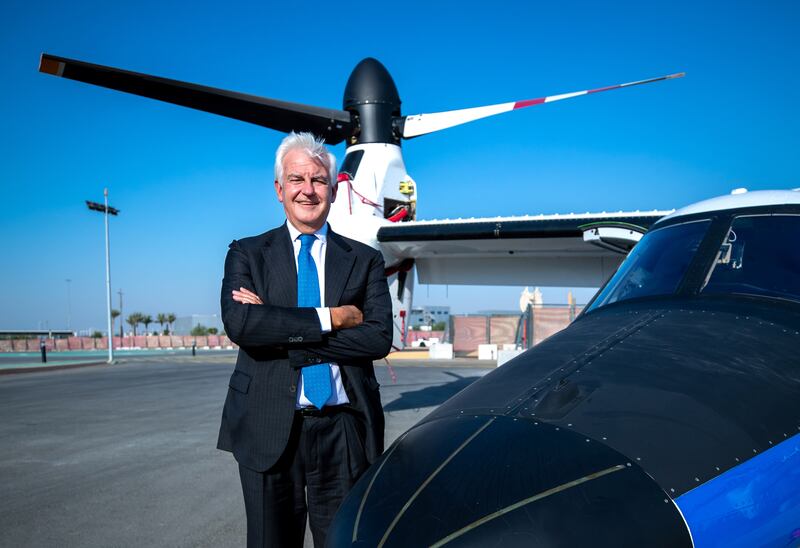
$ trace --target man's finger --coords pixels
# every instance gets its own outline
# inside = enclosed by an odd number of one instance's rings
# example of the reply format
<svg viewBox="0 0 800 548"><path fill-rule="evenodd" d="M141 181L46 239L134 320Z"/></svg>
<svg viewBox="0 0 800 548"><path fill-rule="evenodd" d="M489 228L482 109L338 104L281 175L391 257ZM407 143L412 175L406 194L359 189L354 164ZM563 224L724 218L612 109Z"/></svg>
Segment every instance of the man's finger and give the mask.
<svg viewBox="0 0 800 548"><path fill-rule="evenodd" d="M263 303L259 297L253 293L247 294L240 291L232 290L232 298L236 301L245 304L256 304L261 305Z"/></svg>
<svg viewBox="0 0 800 548"><path fill-rule="evenodd" d="M250 302L250 303L255 300L254 298L237 291L233 290L233 298L235 301L242 302Z"/></svg>
<svg viewBox="0 0 800 548"><path fill-rule="evenodd" d="M252 304L263 304L263 302L257 294L243 287L240 292L241 293L245 295L254 299L256 301Z"/></svg>

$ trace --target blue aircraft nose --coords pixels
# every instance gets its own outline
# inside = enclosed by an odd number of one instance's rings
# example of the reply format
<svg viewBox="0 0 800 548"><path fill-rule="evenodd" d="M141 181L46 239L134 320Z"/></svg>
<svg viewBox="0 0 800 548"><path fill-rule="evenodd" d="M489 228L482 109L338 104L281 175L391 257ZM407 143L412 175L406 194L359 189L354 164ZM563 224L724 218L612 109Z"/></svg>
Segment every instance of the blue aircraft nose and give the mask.
<svg viewBox="0 0 800 548"><path fill-rule="evenodd" d="M413 546L692 546L689 531L675 504L643 469L606 445L569 430L532 420L508 417L464 414L420 424L395 443L368 471L350 493L337 514L328 536L328 546L408 547Z"/></svg>

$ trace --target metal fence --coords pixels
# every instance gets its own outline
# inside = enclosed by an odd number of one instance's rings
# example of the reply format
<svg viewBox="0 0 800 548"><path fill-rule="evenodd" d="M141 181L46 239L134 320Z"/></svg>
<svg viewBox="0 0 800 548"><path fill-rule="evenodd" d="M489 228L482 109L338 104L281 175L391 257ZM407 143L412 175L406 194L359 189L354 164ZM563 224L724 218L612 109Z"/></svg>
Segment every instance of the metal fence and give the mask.
<svg viewBox="0 0 800 548"><path fill-rule="evenodd" d="M479 344L495 344L499 346L513 344L526 348L533 346L568 326L584 307L575 305L549 305L551 306L529 307L525 314L513 315L451 315L447 340L453 344L453 351L461 355L477 354Z"/></svg>
<svg viewBox="0 0 800 548"><path fill-rule="evenodd" d="M209 335L207 336L142 336L114 337L114 348L190 348L193 344L200 348L226 348L235 346L225 335ZM68 338L44 338L47 351L91 350L108 348L108 337L70 337ZM40 340L35 338L23 339L0 340L0 352L40 352Z"/></svg>

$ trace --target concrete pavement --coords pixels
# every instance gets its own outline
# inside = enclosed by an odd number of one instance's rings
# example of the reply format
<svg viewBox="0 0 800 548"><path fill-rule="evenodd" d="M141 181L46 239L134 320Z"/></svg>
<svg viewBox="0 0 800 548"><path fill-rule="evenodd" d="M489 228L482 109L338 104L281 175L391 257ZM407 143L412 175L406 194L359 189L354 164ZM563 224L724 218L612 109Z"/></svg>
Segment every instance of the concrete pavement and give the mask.
<svg viewBox="0 0 800 548"><path fill-rule="evenodd" d="M215 449L217 427L235 355L206 354L197 355L149 356L123 359L118 365L0 376L0 476L4 496L0 498L0 546L68 546L83 547L128 546L244 546L245 520L236 464L231 455ZM476 367L473 359L460 367L445 363L394 361L391 368L376 364L387 420L386 445L449 397L494 367Z"/></svg>

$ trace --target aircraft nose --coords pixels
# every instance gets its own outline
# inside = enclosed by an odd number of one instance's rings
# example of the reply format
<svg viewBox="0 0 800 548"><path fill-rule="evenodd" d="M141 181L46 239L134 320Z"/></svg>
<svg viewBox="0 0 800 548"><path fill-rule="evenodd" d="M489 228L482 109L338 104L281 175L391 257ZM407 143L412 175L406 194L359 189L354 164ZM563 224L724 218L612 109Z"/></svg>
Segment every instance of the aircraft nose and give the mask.
<svg viewBox="0 0 800 548"><path fill-rule="evenodd" d="M397 442L368 470L344 501L328 533L328 546L375 546L380 547L445 546L692 546L691 536L675 504L643 469L610 447L575 432L537 421L503 416L463 415L435 420L416 426Z"/></svg>

